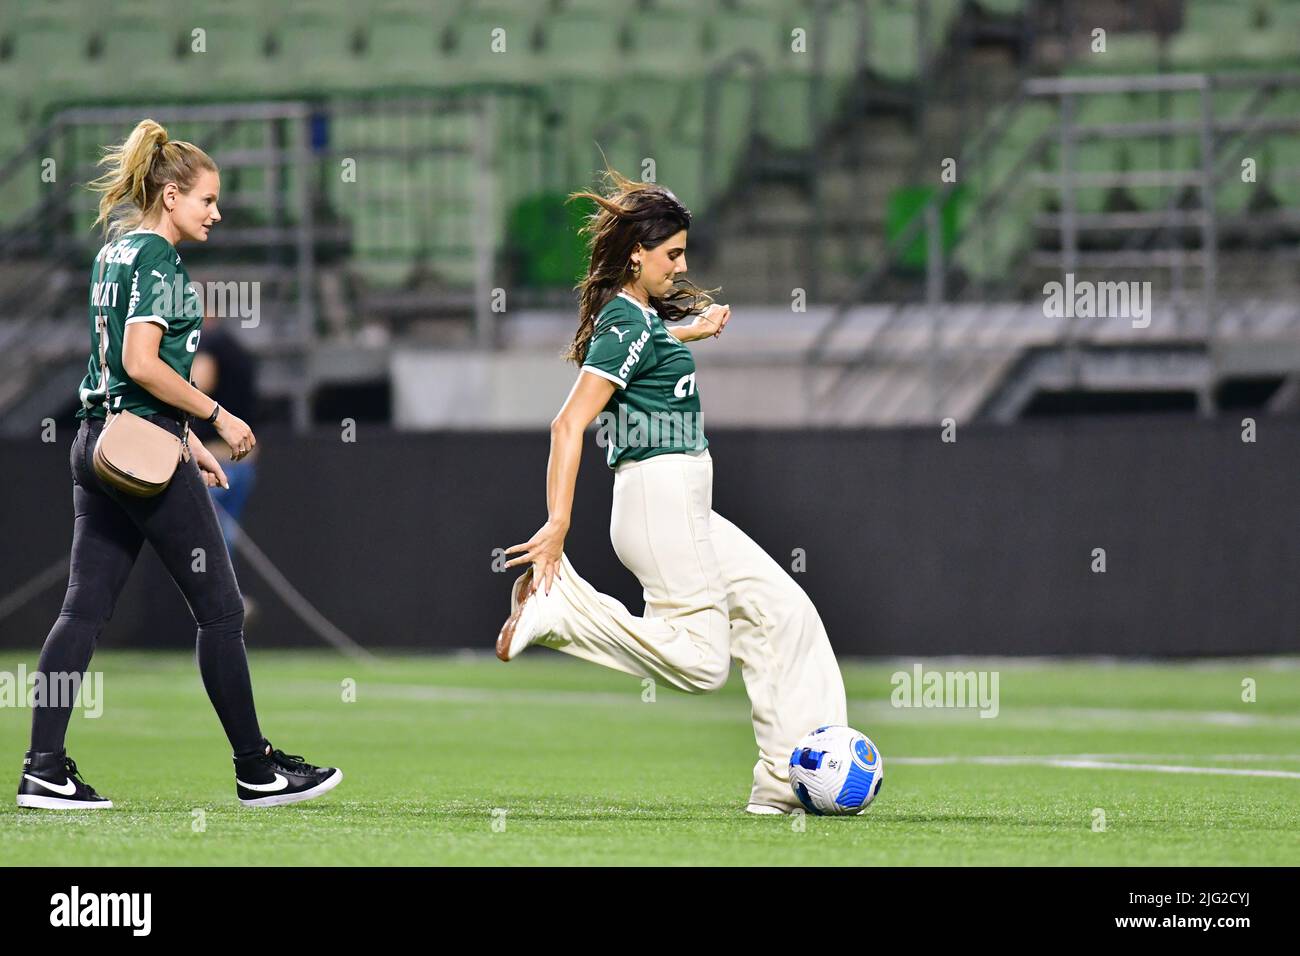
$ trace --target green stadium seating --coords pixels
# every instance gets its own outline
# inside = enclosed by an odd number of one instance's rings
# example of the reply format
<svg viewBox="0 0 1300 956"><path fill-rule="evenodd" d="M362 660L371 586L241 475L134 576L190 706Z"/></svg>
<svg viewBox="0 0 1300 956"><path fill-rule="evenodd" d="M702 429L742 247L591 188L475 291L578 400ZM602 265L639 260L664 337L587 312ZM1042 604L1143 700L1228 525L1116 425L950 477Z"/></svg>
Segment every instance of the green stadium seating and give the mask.
<svg viewBox="0 0 1300 956"><path fill-rule="evenodd" d="M1258 6L1250 0L1185 0L1183 29L1206 36L1223 37L1239 34L1250 30L1254 27Z"/></svg>
<svg viewBox="0 0 1300 956"><path fill-rule="evenodd" d="M581 276L585 267L586 246L578 231L582 227L584 215L591 205L579 202L565 203L565 193L540 193L522 200L513 207L508 218L505 233L505 248L508 259L515 268L514 278L524 287L538 288L572 286Z"/></svg>
<svg viewBox="0 0 1300 956"><path fill-rule="evenodd" d="M722 9L709 17L706 46L709 62L716 63L722 59L746 53L757 55L763 63L770 62L788 42L769 16L758 10L734 9Z"/></svg>
<svg viewBox="0 0 1300 956"><path fill-rule="evenodd" d="M647 69L664 69L653 56L642 58L621 48L621 25L612 18L584 12L557 15L546 18L542 27L543 46L537 57L543 77L584 77L591 81L598 81L644 60Z"/></svg>
<svg viewBox="0 0 1300 956"><path fill-rule="evenodd" d="M195 18L196 29L202 29L203 50L195 49L197 39L188 30L182 46L180 94L205 99L236 99L261 95L275 95L286 83L285 70L272 58L267 56L269 29L260 21L252 22L235 11L209 14Z"/></svg>
<svg viewBox="0 0 1300 956"><path fill-rule="evenodd" d="M884 79L901 82L915 78L919 68L919 55L918 46L919 30L914 8L900 0L884 0L873 7L868 32L868 64L873 71Z"/></svg>
<svg viewBox="0 0 1300 956"><path fill-rule="evenodd" d="M923 218L927 207L938 191L932 186L904 186L892 191L887 200L885 226L887 242L892 243L911 227L916 218ZM954 248L959 224L965 218L961 212L966 200L965 187L957 186L939 209L941 245L946 254ZM929 240L923 225L920 232L903 250L897 261L906 269L923 270L929 261Z"/></svg>
<svg viewBox="0 0 1300 956"><path fill-rule="evenodd" d="M679 77L686 74L702 75L706 67L704 42L705 32L703 20L692 15L666 19L660 14L640 13L629 18L626 27L631 44L631 49L620 57L632 71L645 74L659 73Z"/></svg>
<svg viewBox="0 0 1300 956"><path fill-rule="evenodd" d="M116 74L136 88L173 90L181 82L184 64L180 57L183 42L189 41L167 21L160 22L144 18L114 16L104 20L98 35L100 44L99 67L114 93L122 85L114 80Z"/></svg>
<svg viewBox="0 0 1300 956"><path fill-rule="evenodd" d="M275 62L289 77L289 84L305 91L327 90L344 91L365 84L365 67L369 65L357 43L366 37L362 23L348 16L341 16L317 5L308 5L304 9L296 10L278 24L274 32Z"/></svg>
<svg viewBox="0 0 1300 956"><path fill-rule="evenodd" d="M10 54L6 66L11 84L6 85L15 92L23 91L36 102L58 101L99 88L102 63L87 56L93 34L85 26L65 24L50 16L41 19L34 19L9 35Z"/></svg>
<svg viewBox="0 0 1300 956"><path fill-rule="evenodd" d="M0 182L0 225L10 225L31 211L37 200L40 188L38 163L31 163L29 168L23 167L11 178ZM0 166L9 160L26 141L30 130L21 120L21 104L18 99L0 94Z"/></svg>
<svg viewBox="0 0 1300 956"><path fill-rule="evenodd" d="M782 149L795 150L809 148L813 143L815 121L811 101L811 79L806 75L787 73L774 73L763 77L761 103L758 118L758 133L767 142Z"/></svg>
<svg viewBox="0 0 1300 956"><path fill-rule="evenodd" d="M533 12L506 5L475 5L468 12L455 18L447 27L454 42L446 61L450 74L469 82L503 83L532 81L545 74L548 62L544 52L538 50L535 44L540 8Z"/></svg>
<svg viewBox="0 0 1300 956"><path fill-rule="evenodd" d="M1120 74L1148 73L1158 70L1163 56L1160 39L1157 34L1147 32L1125 33L1114 32L1107 35L1105 52L1083 54L1089 72Z"/></svg>
<svg viewBox="0 0 1300 956"><path fill-rule="evenodd" d="M366 48L361 68L372 85L427 85L453 83L458 77L450 68L451 56L443 47L443 35L448 25L427 11L404 11L398 10L372 21L368 27Z"/></svg>

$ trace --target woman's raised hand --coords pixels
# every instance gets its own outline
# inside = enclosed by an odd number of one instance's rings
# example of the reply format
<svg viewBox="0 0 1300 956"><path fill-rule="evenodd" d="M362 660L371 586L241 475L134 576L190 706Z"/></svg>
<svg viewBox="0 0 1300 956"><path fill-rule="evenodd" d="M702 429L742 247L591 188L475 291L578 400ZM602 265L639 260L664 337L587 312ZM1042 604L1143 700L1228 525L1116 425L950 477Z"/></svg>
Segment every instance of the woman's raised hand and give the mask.
<svg viewBox="0 0 1300 956"><path fill-rule="evenodd" d="M704 312L697 316L693 323L697 334L693 337L701 339L711 336L718 337L729 320L730 314L730 306L714 303Z"/></svg>

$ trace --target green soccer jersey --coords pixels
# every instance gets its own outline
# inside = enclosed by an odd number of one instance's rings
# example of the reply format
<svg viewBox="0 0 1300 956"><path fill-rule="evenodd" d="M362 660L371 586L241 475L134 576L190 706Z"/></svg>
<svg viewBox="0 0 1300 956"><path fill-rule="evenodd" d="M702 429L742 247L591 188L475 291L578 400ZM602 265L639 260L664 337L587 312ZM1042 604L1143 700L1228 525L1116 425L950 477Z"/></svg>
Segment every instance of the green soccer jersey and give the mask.
<svg viewBox="0 0 1300 956"><path fill-rule="evenodd" d="M200 295L190 284L189 276L173 244L157 233L136 229L105 245L96 257L92 271L90 309L90 333L91 351L87 373L80 386L81 409L77 411L77 418L104 418L106 400L115 412L127 410L139 415L167 414L179 417L182 413L164 403L130 379L123 370L122 355L126 326L146 321L161 326L163 333L158 352L160 359L188 382L200 336L203 316ZM97 315L104 315L108 321L107 390L102 382L99 360L99 334L96 324Z"/></svg>
<svg viewBox="0 0 1300 956"><path fill-rule="evenodd" d="M668 331L655 310L642 305L625 292L621 292L599 313L582 369L612 381L618 388L598 418L598 439L607 444L607 462L612 468L624 460L643 460L660 454L702 451L708 444L703 432L694 360L691 351Z"/></svg>

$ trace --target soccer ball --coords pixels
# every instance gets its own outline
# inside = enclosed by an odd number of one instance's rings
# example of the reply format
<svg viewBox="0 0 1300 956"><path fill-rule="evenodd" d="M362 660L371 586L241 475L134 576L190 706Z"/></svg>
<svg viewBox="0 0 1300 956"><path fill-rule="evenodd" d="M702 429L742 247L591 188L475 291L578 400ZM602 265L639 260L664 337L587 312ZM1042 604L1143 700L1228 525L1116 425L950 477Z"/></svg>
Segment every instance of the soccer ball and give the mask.
<svg viewBox="0 0 1300 956"><path fill-rule="evenodd" d="M879 751L871 740L861 733L847 726L831 725L817 728L802 739L792 753L789 763L789 775L792 788L798 799L809 812L819 815L846 815L861 813L879 792L883 777L883 762Z"/></svg>

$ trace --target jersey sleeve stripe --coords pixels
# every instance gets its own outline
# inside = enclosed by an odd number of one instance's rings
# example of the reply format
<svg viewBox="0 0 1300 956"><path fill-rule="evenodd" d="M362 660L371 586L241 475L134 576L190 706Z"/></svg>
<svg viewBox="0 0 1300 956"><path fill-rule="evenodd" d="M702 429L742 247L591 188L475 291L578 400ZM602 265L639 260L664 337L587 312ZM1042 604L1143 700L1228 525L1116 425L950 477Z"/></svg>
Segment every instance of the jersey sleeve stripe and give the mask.
<svg viewBox="0 0 1300 956"><path fill-rule="evenodd" d="M620 388L626 388L627 383L614 375L590 365L583 365L581 370L598 376L606 379L612 382Z"/></svg>
<svg viewBox="0 0 1300 956"><path fill-rule="evenodd" d="M165 329L170 329L166 320L158 316L148 315L150 316L137 316L127 319L124 324L128 325L139 322L150 322L159 324Z"/></svg>

